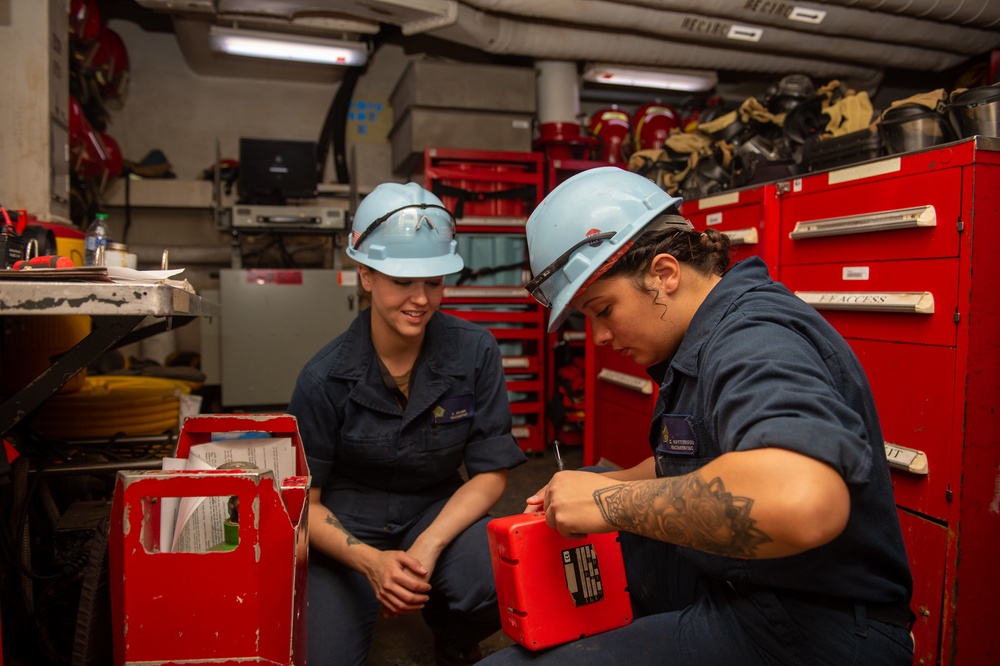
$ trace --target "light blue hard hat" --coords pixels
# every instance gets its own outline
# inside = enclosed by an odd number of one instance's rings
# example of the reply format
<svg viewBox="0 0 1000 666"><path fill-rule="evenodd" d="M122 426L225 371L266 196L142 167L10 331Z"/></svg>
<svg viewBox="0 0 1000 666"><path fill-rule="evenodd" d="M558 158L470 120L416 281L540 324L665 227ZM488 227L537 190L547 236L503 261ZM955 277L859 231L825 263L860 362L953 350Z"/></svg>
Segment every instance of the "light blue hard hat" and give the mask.
<svg viewBox="0 0 1000 666"><path fill-rule="evenodd" d="M416 183L411 182L406 184L386 183L379 185L361 201L353 218L351 240L346 254L355 261L389 276L404 278L419 278L441 276L459 272L465 264L457 251L457 243L454 238L456 224L454 216L445 207L439 198Z"/></svg>
<svg viewBox="0 0 1000 666"><path fill-rule="evenodd" d="M569 313L569 302L589 278L615 253L659 215L683 200L671 196L648 178L616 167L600 167L581 172L567 179L548 194L529 217L526 228L530 264L534 278L525 287L536 300L552 309L548 328L549 332L556 330L565 320Z"/></svg>

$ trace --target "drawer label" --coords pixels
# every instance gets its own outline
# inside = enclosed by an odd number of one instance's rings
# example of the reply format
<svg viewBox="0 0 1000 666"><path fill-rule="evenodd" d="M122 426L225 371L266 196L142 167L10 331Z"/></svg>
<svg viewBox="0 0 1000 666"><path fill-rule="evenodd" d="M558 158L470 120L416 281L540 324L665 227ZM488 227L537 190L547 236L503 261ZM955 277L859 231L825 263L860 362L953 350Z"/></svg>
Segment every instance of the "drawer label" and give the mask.
<svg viewBox="0 0 1000 666"><path fill-rule="evenodd" d="M896 157L854 167L833 171L828 174L828 184L834 184L853 181L881 175L899 172L901 169L901 159Z"/></svg>
<svg viewBox="0 0 1000 666"><path fill-rule="evenodd" d="M698 210L704 210L715 207L740 203L740 192L731 192L704 198L698 200Z"/></svg>
<svg viewBox="0 0 1000 666"><path fill-rule="evenodd" d="M862 267L844 267L842 270L842 280L870 280L870 269L867 265Z"/></svg>
<svg viewBox="0 0 1000 666"><path fill-rule="evenodd" d="M706 223L708 226L719 225L723 220L723 213L719 212L709 214L706 218Z"/></svg>

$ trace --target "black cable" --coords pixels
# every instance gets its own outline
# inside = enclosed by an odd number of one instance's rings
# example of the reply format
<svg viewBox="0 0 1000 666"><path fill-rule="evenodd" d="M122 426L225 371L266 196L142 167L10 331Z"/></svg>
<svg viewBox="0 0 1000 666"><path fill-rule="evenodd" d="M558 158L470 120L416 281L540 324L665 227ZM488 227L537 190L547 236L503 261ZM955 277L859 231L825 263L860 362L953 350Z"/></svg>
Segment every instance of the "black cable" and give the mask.
<svg viewBox="0 0 1000 666"><path fill-rule="evenodd" d="M334 151L333 162L336 173L336 183L345 184L351 182L347 166L346 153L346 124L351 100L358 81L363 74L367 72L368 66L382 42L381 35L376 35L372 40L372 55L363 67L348 67L338 87L326 116L320 135L317 148L317 165L318 181L323 183L326 163L331 143Z"/></svg>

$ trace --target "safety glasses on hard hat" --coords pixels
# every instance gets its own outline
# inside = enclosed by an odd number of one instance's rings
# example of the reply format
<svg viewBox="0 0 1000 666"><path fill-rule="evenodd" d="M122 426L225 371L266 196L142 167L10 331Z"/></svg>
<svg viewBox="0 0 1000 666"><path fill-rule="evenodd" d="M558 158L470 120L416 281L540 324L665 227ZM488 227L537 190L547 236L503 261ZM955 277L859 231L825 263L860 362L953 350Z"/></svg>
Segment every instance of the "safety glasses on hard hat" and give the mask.
<svg viewBox="0 0 1000 666"><path fill-rule="evenodd" d="M538 303L548 308L551 304L548 297L541 291L541 286L559 270L566 265L574 252L585 245L609 239L615 236L618 232L604 232L590 236L575 244L543 270L523 287Z"/></svg>
<svg viewBox="0 0 1000 666"><path fill-rule="evenodd" d="M360 247L363 241L374 232L377 228L396 214L411 208L418 208L422 210L433 209L438 209L444 211L449 216L451 227L448 233L453 233L456 223L454 216L448 209L443 206L435 204L419 203L413 203L395 209L374 220L363 232L359 233L355 232L353 241L351 245L356 250ZM433 222L424 214L414 215L416 222L414 230L419 229L422 223L426 222L431 229L435 229Z"/></svg>

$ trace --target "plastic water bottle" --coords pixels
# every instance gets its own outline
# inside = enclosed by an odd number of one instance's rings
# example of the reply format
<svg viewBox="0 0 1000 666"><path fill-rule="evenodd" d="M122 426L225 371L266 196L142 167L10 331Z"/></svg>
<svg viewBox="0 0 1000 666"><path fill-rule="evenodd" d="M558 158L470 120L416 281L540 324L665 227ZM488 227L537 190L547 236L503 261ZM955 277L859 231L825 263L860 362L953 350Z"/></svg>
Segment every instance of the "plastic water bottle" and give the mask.
<svg viewBox="0 0 1000 666"><path fill-rule="evenodd" d="M100 265L104 265L103 256L109 241L109 235L108 216L104 213L97 213L94 220L87 229L85 235L85 265L89 266ZM99 251L99 247L104 249Z"/></svg>

